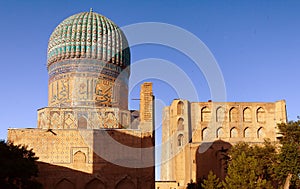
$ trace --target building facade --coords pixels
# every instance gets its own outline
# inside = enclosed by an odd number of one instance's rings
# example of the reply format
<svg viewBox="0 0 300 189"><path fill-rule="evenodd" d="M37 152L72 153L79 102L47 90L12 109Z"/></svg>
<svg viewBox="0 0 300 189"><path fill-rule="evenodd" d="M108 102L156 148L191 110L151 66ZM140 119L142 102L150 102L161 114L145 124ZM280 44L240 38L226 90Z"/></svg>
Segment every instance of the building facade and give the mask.
<svg viewBox="0 0 300 189"><path fill-rule="evenodd" d="M133 188L154 188L154 135L153 106L154 98L152 90L152 83L147 82L141 85L140 98L140 110L128 110L128 81L130 74L130 51L126 38L117 25L107 18L92 11L73 15L61 22L55 29L51 35L48 46L48 58L47 67L49 76L48 91L48 106L38 110L38 117L37 128L19 129L8 129L8 140L16 144L26 145L34 151L38 159L39 173L38 179L45 189L86 189L97 188L101 189L108 188L124 189Z"/></svg>
<svg viewBox="0 0 300 189"><path fill-rule="evenodd" d="M164 108L163 116L162 137L162 153L161 182L157 184L157 188L163 189L166 188L186 188L187 184L191 182L195 182L206 177L211 169L219 178L225 178L224 163L222 154L234 144L241 141L247 142L255 144L263 143L266 138L275 143L280 136L278 132L277 124L286 122L286 104L284 100L273 102L211 102L190 102L186 100L179 99L173 101L171 105ZM176 182L176 187L169 187L171 181ZM166 185L162 181L170 181Z"/></svg>

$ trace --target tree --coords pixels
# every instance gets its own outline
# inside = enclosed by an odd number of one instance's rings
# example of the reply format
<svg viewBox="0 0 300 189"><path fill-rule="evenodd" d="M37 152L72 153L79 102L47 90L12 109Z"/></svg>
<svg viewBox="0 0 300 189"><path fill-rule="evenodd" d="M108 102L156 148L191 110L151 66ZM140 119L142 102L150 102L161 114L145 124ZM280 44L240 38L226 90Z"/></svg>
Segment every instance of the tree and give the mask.
<svg viewBox="0 0 300 189"><path fill-rule="evenodd" d="M36 177L38 172L38 168L35 161L39 158L35 157L35 153L31 150L27 150L26 147L19 145L15 145L11 143L5 143L4 141L0 141L0 184L1 188L13 189L17 189L21 188L24 189L28 189L41 188L41 184L40 184L33 179Z"/></svg>
<svg viewBox="0 0 300 189"><path fill-rule="evenodd" d="M300 120L296 121L291 121L287 123L283 123L278 125L281 135L282 133L282 137L280 140L281 146L282 144L280 151L278 155L278 163L276 167L275 168L275 172L280 185L285 185L286 188L292 188L290 189L296 188L300 186L299 173L300 175L300 149L299 151L300 145Z"/></svg>
<svg viewBox="0 0 300 189"><path fill-rule="evenodd" d="M227 175L224 182L223 183L225 189L253 189L266 188L267 184L266 180L265 179L261 179L257 173L258 161L252 156L246 156L245 152L243 152L235 158L233 159L229 162L228 171Z"/></svg>
<svg viewBox="0 0 300 189"><path fill-rule="evenodd" d="M202 188L205 189L220 189L222 188L222 184L215 174L211 171L210 171L208 175L207 179L203 180L203 183L201 183Z"/></svg>

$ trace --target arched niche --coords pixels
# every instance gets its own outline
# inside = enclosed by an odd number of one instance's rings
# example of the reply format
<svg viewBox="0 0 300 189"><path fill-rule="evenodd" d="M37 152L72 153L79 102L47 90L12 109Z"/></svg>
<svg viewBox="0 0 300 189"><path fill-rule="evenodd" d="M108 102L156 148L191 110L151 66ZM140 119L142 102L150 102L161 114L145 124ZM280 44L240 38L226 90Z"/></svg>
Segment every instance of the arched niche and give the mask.
<svg viewBox="0 0 300 189"><path fill-rule="evenodd" d="M247 127L245 129L244 128L243 137L247 138L251 137L250 131L249 127Z"/></svg>
<svg viewBox="0 0 300 189"><path fill-rule="evenodd" d="M184 103L181 101L179 101L177 105L177 115L183 115L184 113Z"/></svg>
<svg viewBox="0 0 300 189"><path fill-rule="evenodd" d="M208 141L209 139L209 135L208 137L209 132L208 134L208 128L207 127L203 129L202 128L201 135L202 141Z"/></svg>
<svg viewBox="0 0 300 189"><path fill-rule="evenodd" d="M179 134L177 138L177 146L183 146L183 141L184 143L183 138L183 134Z"/></svg>
<svg viewBox="0 0 300 189"><path fill-rule="evenodd" d="M105 184L101 181L100 180L95 178L96 179L94 179L90 181L86 184L85 189L106 189Z"/></svg>
<svg viewBox="0 0 300 189"><path fill-rule="evenodd" d="M64 178L65 179L60 180L55 186L55 189L75 189L75 185L70 181L69 180Z"/></svg>
<svg viewBox="0 0 300 189"><path fill-rule="evenodd" d="M210 122L211 120L211 112L209 108L207 107L205 107L201 109L201 121L204 122Z"/></svg>
<svg viewBox="0 0 300 189"><path fill-rule="evenodd" d="M82 151L77 151L73 156L73 163L76 163L74 164L79 163L86 163L86 157L85 153L81 152Z"/></svg>
<svg viewBox="0 0 300 189"><path fill-rule="evenodd" d="M180 131L184 130L184 119L183 118L179 118L177 122L177 130Z"/></svg>
<svg viewBox="0 0 300 189"><path fill-rule="evenodd" d="M243 121L246 122L251 122L252 120L252 116L250 108L249 109L248 107L244 109L243 112Z"/></svg>
<svg viewBox="0 0 300 189"><path fill-rule="evenodd" d="M257 138L261 139L265 137L264 133L264 129L265 128L261 127L257 130Z"/></svg>
<svg viewBox="0 0 300 189"><path fill-rule="evenodd" d="M238 112L237 108L234 107L230 109L229 114L230 122L238 122Z"/></svg>
<svg viewBox="0 0 300 189"><path fill-rule="evenodd" d="M78 119L78 129L87 129L87 120L84 116L80 116Z"/></svg>
<svg viewBox="0 0 300 189"><path fill-rule="evenodd" d="M218 107L216 110L216 121L219 122L223 122L225 118L225 108L221 107Z"/></svg>
<svg viewBox="0 0 300 189"><path fill-rule="evenodd" d="M261 123L265 122L265 110L261 107L259 107L256 112L257 122L261 122Z"/></svg>
<svg viewBox="0 0 300 189"><path fill-rule="evenodd" d="M114 188L119 189L135 189L136 187L134 183L128 178L124 178L124 179L117 183L116 187Z"/></svg>
<svg viewBox="0 0 300 189"><path fill-rule="evenodd" d="M238 131L234 126L232 129L231 127L230 134L230 138L234 138L238 137Z"/></svg>
<svg viewBox="0 0 300 189"><path fill-rule="evenodd" d="M223 137L224 133L223 128L221 127L219 127L216 132L216 138L220 138Z"/></svg>

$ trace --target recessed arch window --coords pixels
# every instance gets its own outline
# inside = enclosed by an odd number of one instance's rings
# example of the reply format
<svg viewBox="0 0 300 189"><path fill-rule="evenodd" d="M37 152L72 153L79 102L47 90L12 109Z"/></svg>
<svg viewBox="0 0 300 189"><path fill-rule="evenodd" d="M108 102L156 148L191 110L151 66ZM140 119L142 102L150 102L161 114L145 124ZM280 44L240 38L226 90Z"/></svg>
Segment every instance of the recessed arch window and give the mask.
<svg viewBox="0 0 300 189"><path fill-rule="evenodd" d="M179 118L177 122L177 130L179 131L184 130L184 119L183 118Z"/></svg>
<svg viewBox="0 0 300 189"><path fill-rule="evenodd" d="M201 133L202 141L207 141L209 139L208 134L208 128L207 127L201 130L203 131Z"/></svg>
<svg viewBox="0 0 300 189"><path fill-rule="evenodd" d="M230 122L238 122L238 112L237 108L233 107L232 109L231 107L229 114L230 118Z"/></svg>
<svg viewBox="0 0 300 189"><path fill-rule="evenodd" d="M205 107L203 109L202 107L201 114L201 121L204 122L209 122L211 119L211 112L209 108Z"/></svg>
<svg viewBox="0 0 300 189"><path fill-rule="evenodd" d="M264 131L263 127L260 127L257 131L257 138L264 138Z"/></svg>
<svg viewBox="0 0 300 189"><path fill-rule="evenodd" d="M63 179L56 184L55 189L66 189L66 188L70 189L74 189L75 187L73 183L67 179L63 178L65 179Z"/></svg>
<svg viewBox="0 0 300 189"><path fill-rule="evenodd" d="M259 109L258 107L256 114L257 118L257 122L265 122L265 111L261 106Z"/></svg>
<svg viewBox="0 0 300 189"><path fill-rule="evenodd" d="M223 128L221 127L219 127L216 132L216 138L220 138L223 137Z"/></svg>
<svg viewBox="0 0 300 189"><path fill-rule="evenodd" d="M178 101L177 108L177 115L183 115L184 113L184 104L181 100L179 103Z"/></svg>
<svg viewBox="0 0 300 189"><path fill-rule="evenodd" d="M251 122L252 121L252 117L250 107L249 109L248 107L244 109L243 112L243 121L246 122Z"/></svg>
<svg viewBox="0 0 300 189"><path fill-rule="evenodd" d="M177 142L178 146L183 146L183 134L179 134L177 138Z"/></svg>
<svg viewBox="0 0 300 189"><path fill-rule="evenodd" d="M81 129L87 129L87 119L83 116L81 116L78 120L78 128Z"/></svg>
<svg viewBox="0 0 300 189"><path fill-rule="evenodd" d="M104 183L100 180L96 178L94 178L94 179L87 183L85 187L85 189L96 189L94 188L98 189L102 189L106 188Z"/></svg>
<svg viewBox="0 0 300 189"><path fill-rule="evenodd" d="M219 122L223 122L225 117L225 108L221 107L218 107L216 111L216 121Z"/></svg>
<svg viewBox="0 0 300 189"><path fill-rule="evenodd" d="M236 128L234 126L230 131L230 138L234 138L238 137L238 132Z"/></svg>
<svg viewBox="0 0 300 189"><path fill-rule="evenodd" d="M85 153L84 153L80 151L79 151L75 153L73 157L73 163L86 163L86 157Z"/></svg>
<svg viewBox="0 0 300 189"><path fill-rule="evenodd" d="M243 136L246 138L250 137L250 131L249 127L246 127L244 130Z"/></svg>

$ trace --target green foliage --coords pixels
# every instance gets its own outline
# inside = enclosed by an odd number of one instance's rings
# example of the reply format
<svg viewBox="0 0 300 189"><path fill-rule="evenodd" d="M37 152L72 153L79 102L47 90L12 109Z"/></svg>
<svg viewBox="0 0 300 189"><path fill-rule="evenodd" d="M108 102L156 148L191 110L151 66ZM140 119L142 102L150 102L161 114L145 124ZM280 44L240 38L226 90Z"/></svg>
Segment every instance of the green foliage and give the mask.
<svg viewBox="0 0 300 189"><path fill-rule="evenodd" d="M220 189L222 188L222 184L215 174L211 171L210 171L208 175L207 179L205 179L201 185L203 189Z"/></svg>
<svg viewBox="0 0 300 189"><path fill-rule="evenodd" d="M225 189L253 189L266 188L267 186L267 181L264 179L260 178L257 172L259 164L257 160L252 156L246 156L246 152L242 152L242 153L233 159L229 162L228 170L228 174L223 183Z"/></svg>
<svg viewBox="0 0 300 189"><path fill-rule="evenodd" d="M4 141L0 141L0 186L3 188L14 189L23 188L21 189L33 188L31 189L37 188L41 188L41 185L33 180L33 177L37 176L38 170L37 166L34 162L38 159L32 150L27 150L26 147L18 145L18 146L14 145L11 143L5 143Z"/></svg>
<svg viewBox="0 0 300 189"><path fill-rule="evenodd" d="M279 127L280 131L283 136L280 141L282 145L280 151L278 155L278 163L275 169L276 176L278 180L280 185L284 185L286 179L288 175L288 174L292 174L292 176L290 184L290 188L296 188L300 186L299 182L300 182L299 178L300 168L300 149L299 151L300 145L300 120L296 121L292 121L285 124L284 123L279 125Z"/></svg>
<svg viewBox="0 0 300 189"><path fill-rule="evenodd" d="M237 159L243 152L248 157L253 157L256 161L257 159L257 165L255 168L255 172L261 180L262 179L269 180L268 185L271 185L271 183L274 179L274 166L276 163L276 158L277 154L275 145L271 144L270 140L265 140L264 144L262 145L256 145L250 146L249 144L245 143L239 143L232 147L229 152L229 155L232 160Z"/></svg>

